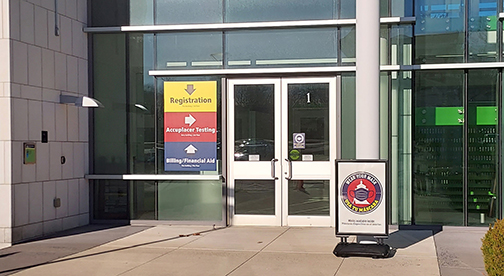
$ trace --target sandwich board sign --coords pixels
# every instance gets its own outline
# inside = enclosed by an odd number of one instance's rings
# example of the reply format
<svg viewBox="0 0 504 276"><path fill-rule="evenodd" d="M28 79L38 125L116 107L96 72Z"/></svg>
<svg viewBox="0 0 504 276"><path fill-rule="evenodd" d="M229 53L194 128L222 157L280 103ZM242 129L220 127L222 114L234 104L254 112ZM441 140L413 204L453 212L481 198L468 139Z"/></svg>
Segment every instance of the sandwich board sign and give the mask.
<svg viewBox="0 0 504 276"><path fill-rule="evenodd" d="M336 176L338 188L336 232L336 236L359 235L366 235L378 237L388 236L389 231L388 226L387 212L388 174L388 161L384 160L336 160Z"/></svg>

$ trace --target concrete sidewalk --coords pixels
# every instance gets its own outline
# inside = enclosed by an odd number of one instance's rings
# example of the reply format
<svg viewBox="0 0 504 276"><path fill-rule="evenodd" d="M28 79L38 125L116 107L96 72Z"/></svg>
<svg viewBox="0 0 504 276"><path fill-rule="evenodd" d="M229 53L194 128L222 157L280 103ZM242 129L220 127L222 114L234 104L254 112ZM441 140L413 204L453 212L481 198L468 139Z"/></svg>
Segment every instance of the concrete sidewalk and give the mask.
<svg viewBox="0 0 504 276"><path fill-rule="evenodd" d="M481 239L483 238L489 227L447 227L444 227L443 231L434 235L434 240L436 245L441 275L446 276L476 276L487 275L484 266L482 253L480 248L482 243Z"/></svg>
<svg viewBox="0 0 504 276"><path fill-rule="evenodd" d="M19 244L0 250L0 276L9 275L25 269L38 266L58 259L67 256L90 249L95 247L130 235L147 229L148 227L116 226L114 225L90 225L65 231L41 239Z"/></svg>
<svg viewBox="0 0 504 276"><path fill-rule="evenodd" d="M8 262L12 267L23 254L9 254L8 250L14 250L18 245L0 251L0 273L9 274L14 272L18 275L250 275L370 275L441 275L435 241L431 231L402 230L393 232L386 242L395 249L395 255L387 259L355 258L338 258L331 253L339 241L334 234L334 228L261 227L233 227L218 229L200 226L160 226L141 228L130 226L102 231L117 232L117 239L103 242L82 250L75 250L73 254L36 264L20 266L8 270L3 267ZM59 239L71 237L76 241L88 233L45 240L46 247L57 246ZM91 236L104 236L98 231L94 231ZM448 275L474 275L456 272L460 274L445 274ZM468 272L477 272L468 268Z"/></svg>

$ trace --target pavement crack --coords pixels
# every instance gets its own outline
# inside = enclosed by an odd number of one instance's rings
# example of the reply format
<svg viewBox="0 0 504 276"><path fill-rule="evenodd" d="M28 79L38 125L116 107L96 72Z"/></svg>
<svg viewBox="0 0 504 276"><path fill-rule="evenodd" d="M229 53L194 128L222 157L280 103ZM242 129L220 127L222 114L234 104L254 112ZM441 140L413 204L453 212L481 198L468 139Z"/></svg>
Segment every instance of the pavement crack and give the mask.
<svg viewBox="0 0 504 276"><path fill-rule="evenodd" d="M237 270L252 259L260 253L271 244L283 235L288 231L291 229L289 228L286 229L286 230L281 233L271 241L258 251L246 260L232 270L228 273L225 275L227 276L231 274Z"/></svg>
<svg viewBox="0 0 504 276"><path fill-rule="evenodd" d="M215 227L212 229L189 234L179 234L178 237L174 237L174 239L177 238L181 238L194 236L198 237L197 239L193 239L188 242L181 245L175 248L152 259L148 261L123 272L117 275L122 275L140 267L148 264L162 257L174 252L191 243L194 242L200 238L202 233L206 233L218 230L225 229L225 227L221 228L215 228Z"/></svg>
<svg viewBox="0 0 504 276"><path fill-rule="evenodd" d="M343 258L335 273L334 272L334 276L336 276L342 266L342 265L345 260L345 258Z"/></svg>

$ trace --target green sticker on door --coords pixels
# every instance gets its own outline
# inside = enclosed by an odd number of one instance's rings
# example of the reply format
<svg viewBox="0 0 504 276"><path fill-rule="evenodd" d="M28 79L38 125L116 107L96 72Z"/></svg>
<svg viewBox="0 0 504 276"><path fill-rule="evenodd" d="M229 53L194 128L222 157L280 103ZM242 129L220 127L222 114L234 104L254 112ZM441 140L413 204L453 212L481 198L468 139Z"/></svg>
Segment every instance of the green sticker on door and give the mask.
<svg viewBox="0 0 504 276"><path fill-rule="evenodd" d="M297 150L294 149L290 151L289 156L291 160L298 160L300 157L300 152Z"/></svg>

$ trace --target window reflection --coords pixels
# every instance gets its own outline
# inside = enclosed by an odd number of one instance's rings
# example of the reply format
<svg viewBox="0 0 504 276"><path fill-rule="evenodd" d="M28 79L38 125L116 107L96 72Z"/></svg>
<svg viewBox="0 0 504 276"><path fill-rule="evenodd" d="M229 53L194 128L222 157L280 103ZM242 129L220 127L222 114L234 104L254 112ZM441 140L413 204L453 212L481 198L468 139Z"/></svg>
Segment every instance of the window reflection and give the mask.
<svg viewBox="0 0 504 276"><path fill-rule="evenodd" d="M397 72L391 72L391 76L392 80L391 85L391 110L392 122L396 122L391 124L391 146L390 150L392 156L391 161L392 177L391 181L392 209L397 211L392 211L392 222L399 224L411 224L411 214L412 202L411 200L412 174L411 170L412 166L412 134L413 130L412 121L413 115L411 111L412 101L412 71L399 71Z"/></svg>
<svg viewBox="0 0 504 276"><path fill-rule="evenodd" d="M295 161L302 161L305 156L314 161L329 161L329 85L326 83L314 83L312 84L289 84L288 87L288 134L290 160ZM293 133L304 133L306 143L304 148L295 148L293 142ZM292 154L298 157L293 159Z"/></svg>
<svg viewBox="0 0 504 276"><path fill-rule="evenodd" d="M202 23L222 23L223 21L222 0L203 0L205 1L197 0L155 0L155 6L156 24L179 24Z"/></svg>
<svg viewBox="0 0 504 276"><path fill-rule="evenodd" d="M344 19L348 19L355 18L356 16L356 0L337 0L339 7L339 17L337 18Z"/></svg>
<svg viewBox="0 0 504 276"><path fill-rule="evenodd" d="M157 41L157 58L156 69L184 70L187 69L220 69L223 67L222 56L222 32L206 32L204 33L189 33L159 34L156 35Z"/></svg>
<svg viewBox="0 0 504 276"><path fill-rule="evenodd" d="M306 20L312 20L331 19L335 18L336 8L334 0L321 0L317 1L295 0L277 0L273 1L269 0L225 0L226 4L226 18L225 22L245 22L268 21Z"/></svg>
<svg viewBox="0 0 504 276"><path fill-rule="evenodd" d="M129 219L128 204L128 182L120 180L92 180L93 190L93 213L94 219Z"/></svg>
<svg viewBox="0 0 504 276"><path fill-rule="evenodd" d="M203 221L222 221L222 181L194 180L175 180L173 181L159 181L157 185L158 189L157 196L158 219L160 220Z"/></svg>
<svg viewBox="0 0 504 276"><path fill-rule="evenodd" d="M141 0L143 1L135 0L130 0L129 3L130 21L130 25L154 25L154 0ZM103 2L110 2L108 1L100 1Z"/></svg>
<svg viewBox="0 0 504 276"><path fill-rule="evenodd" d="M130 209L131 214L130 215L131 219L148 220L146 219L152 220L157 219L155 215L156 211L156 193L157 187L154 181L130 181L130 193L132 193L130 204L131 208Z"/></svg>
<svg viewBox="0 0 504 276"><path fill-rule="evenodd" d="M126 88L126 64L125 59L126 53L125 34L114 34L108 35L100 34L93 36L93 45L95 50L93 52L93 87L94 97L104 104L108 108L97 108L94 112L93 123L94 129L93 133L94 173L115 174L127 173L127 148L126 133L127 129Z"/></svg>
<svg viewBox="0 0 504 276"><path fill-rule="evenodd" d="M463 0L419 0L415 2L416 8L416 26L415 30L416 42L416 63L443 63L462 62L464 57L464 49L465 9Z"/></svg>
<svg viewBox="0 0 504 276"><path fill-rule="evenodd" d="M290 180L288 183L288 211L289 215L303 215L308 216L312 215L317 216L328 216L330 211L329 198L329 180Z"/></svg>
<svg viewBox="0 0 504 276"><path fill-rule="evenodd" d="M340 104L341 112L341 145L346 145L343 147L341 147L341 157L344 159L355 159L356 155L356 117L356 102L355 98L356 92L356 80L355 73L348 73L342 74L341 83L341 106Z"/></svg>
<svg viewBox="0 0 504 276"><path fill-rule="evenodd" d="M356 30L355 26L351 27L342 27L341 30L341 64L344 65L355 65L356 63Z"/></svg>
<svg viewBox="0 0 504 276"><path fill-rule="evenodd" d="M497 57L497 32L496 28L498 19L497 16L497 0L478 0L477 3L469 6L469 18L468 20L469 24L468 29L469 45L469 62L477 62L496 61Z"/></svg>
<svg viewBox="0 0 504 276"><path fill-rule="evenodd" d="M227 68L256 67L280 67L335 66L337 63L337 39L336 29L330 28L322 29L311 29L252 31L234 31L226 33L226 51L227 55L226 64Z"/></svg>
<svg viewBox="0 0 504 276"><path fill-rule="evenodd" d="M413 47L412 48L413 27L410 25L399 25L397 26L392 26L390 30L391 49L390 50L390 60L392 65L411 65L412 61Z"/></svg>
<svg viewBox="0 0 504 276"><path fill-rule="evenodd" d="M467 199L468 225L488 225L488 223L493 222L498 215L498 134L498 112L497 108L498 78L498 70L470 70L468 74L468 132L467 136L468 142L468 190Z"/></svg>
<svg viewBox="0 0 504 276"><path fill-rule="evenodd" d="M275 153L274 146L274 130L275 126L274 122L274 85L267 84L263 85L234 85L235 95L235 127L235 161L247 161L251 160L262 161L269 161L273 158Z"/></svg>
<svg viewBox="0 0 504 276"><path fill-rule="evenodd" d="M235 214L275 215L275 180L235 180L235 184L234 199L235 199L234 206Z"/></svg>
<svg viewBox="0 0 504 276"><path fill-rule="evenodd" d="M464 143L463 106L463 71L425 71L416 73L414 106L415 110L415 121L413 163L414 211L416 223L422 224L464 225L463 190L464 185L463 170Z"/></svg>
<svg viewBox="0 0 504 276"><path fill-rule="evenodd" d="M129 96L129 126L128 130L130 159L129 171L133 173L144 173L146 174L155 173L155 156L156 152L155 145L155 119L156 113L155 106L154 83L154 78L148 75L148 71L153 65L153 35L149 34L130 34L129 37L129 85L130 89Z"/></svg>
<svg viewBox="0 0 504 276"><path fill-rule="evenodd" d="M293 0L204 0L128 0L112 1L92 0L91 7L92 11L92 26L107 26L185 24L200 23L205 24L229 22L229 23L242 22L277 21L319 20L336 19L352 19L356 17L356 0L321 0L315 1ZM406 17L413 16L413 0L380 0L380 16L385 17L391 16Z"/></svg>
<svg viewBox="0 0 504 276"><path fill-rule="evenodd" d="M409 17L413 16L413 0L391 0L391 16L396 17Z"/></svg>

